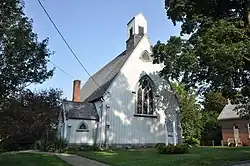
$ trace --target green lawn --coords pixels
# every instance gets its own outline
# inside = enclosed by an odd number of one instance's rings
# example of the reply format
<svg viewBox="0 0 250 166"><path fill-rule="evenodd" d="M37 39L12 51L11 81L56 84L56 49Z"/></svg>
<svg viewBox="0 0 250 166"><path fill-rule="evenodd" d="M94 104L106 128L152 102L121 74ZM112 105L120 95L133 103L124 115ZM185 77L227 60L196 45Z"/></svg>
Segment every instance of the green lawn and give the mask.
<svg viewBox="0 0 250 166"><path fill-rule="evenodd" d="M22 153L9 153L7 154L0 154L0 166L70 166L60 159L58 157L49 155L41 154Z"/></svg>
<svg viewBox="0 0 250 166"><path fill-rule="evenodd" d="M235 148L224 147L226 148L219 147L215 148L207 147L202 147L198 148L191 148L189 154L175 155L171 155L161 154L157 153L155 149L140 150L134 151L122 150L111 152L78 152L77 154L85 157L106 163L111 165L118 166L152 166L154 165L159 166L163 166L170 165L168 166L181 165L185 166L208 165L226 165L241 161L250 160L250 148L247 147Z"/></svg>

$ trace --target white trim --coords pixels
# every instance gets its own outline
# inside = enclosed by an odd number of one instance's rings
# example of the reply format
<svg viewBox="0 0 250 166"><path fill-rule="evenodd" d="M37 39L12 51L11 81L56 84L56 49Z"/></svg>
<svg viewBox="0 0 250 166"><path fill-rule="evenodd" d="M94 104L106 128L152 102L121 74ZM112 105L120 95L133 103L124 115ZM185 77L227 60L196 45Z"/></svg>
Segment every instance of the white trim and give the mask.
<svg viewBox="0 0 250 166"><path fill-rule="evenodd" d="M168 133L167 120L169 119L165 118L165 132L166 136L165 143L167 146L169 144L168 140L169 138L168 137Z"/></svg>
<svg viewBox="0 0 250 166"><path fill-rule="evenodd" d="M250 139L250 123L247 124L248 132L248 136Z"/></svg>
<svg viewBox="0 0 250 166"><path fill-rule="evenodd" d="M174 138L173 142L175 146L176 144L176 125L175 121L171 122L173 123L173 140Z"/></svg>

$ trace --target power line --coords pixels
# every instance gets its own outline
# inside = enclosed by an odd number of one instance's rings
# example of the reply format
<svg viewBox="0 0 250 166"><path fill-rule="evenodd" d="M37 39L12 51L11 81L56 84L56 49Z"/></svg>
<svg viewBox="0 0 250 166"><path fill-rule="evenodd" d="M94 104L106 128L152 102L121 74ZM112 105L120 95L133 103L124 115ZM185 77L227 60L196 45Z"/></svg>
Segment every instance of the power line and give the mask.
<svg viewBox="0 0 250 166"><path fill-rule="evenodd" d="M47 11L43 5L40 0L38 0L38 2L45 13L49 19L51 23L52 23L54 27L57 31L60 36L70 51L81 66L90 77L99 88L100 88L99 84L96 82L84 66L76 55L75 53L66 40L60 31L57 27L53 20L52 19Z"/></svg>
<svg viewBox="0 0 250 166"><path fill-rule="evenodd" d="M75 79L61 68L54 63L50 60L47 60L58 69L68 76L74 80Z"/></svg>

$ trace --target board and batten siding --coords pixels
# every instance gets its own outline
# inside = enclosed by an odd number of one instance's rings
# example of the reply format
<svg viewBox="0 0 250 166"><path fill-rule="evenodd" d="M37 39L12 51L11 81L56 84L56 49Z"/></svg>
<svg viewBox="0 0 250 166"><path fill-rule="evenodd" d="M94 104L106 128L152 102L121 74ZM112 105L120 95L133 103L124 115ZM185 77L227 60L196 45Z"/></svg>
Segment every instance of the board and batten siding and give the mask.
<svg viewBox="0 0 250 166"><path fill-rule="evenodd" d="M150 46L151 46L147 36L144 36L139 43L124 65L119 74L109 89L110 97L103 103L107 106L104 110L107 114L106 118L107 122L110 126L107 130L106 140L108 144L146 144L151 143L166 142L165 121L165 112L167 113L168 117L171 121L177 121L176 111L179 107L178 103L174 95L170 92L170 88L168 82L163 80L159 77L158 73L162 68L162 66L158 64L152 64L152 62L146 62L140 59L141 54L146 50L151 53ZM154 81L156 92L154 100L155 114L158 118L142 117L133 116L136 112L136 94L138 82L141 77L146 74ZM179 130L177 129L178 124L176 124L175 126L177 133ZM180 135L178 132L178 136Z"/></svg>
<svg viewBox="0 0 250 166"><path fill-rule="evenodd" d="M73 119L69 119L67 122L67 137L66 137L69 141L70 144L86 144L93 145L95 141L97 122L93 120L83 120ZM87 126L89 131L87 132L77 131L77 130L79 126L83 121Z"/></svg>

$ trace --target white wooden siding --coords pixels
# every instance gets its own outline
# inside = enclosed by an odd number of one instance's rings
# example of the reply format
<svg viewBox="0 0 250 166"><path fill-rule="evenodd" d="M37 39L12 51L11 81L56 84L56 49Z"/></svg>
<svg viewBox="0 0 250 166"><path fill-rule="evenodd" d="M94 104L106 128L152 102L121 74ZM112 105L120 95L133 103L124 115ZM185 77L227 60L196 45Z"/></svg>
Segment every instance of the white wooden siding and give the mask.
<svg viewBox="0 0 250 166"><path fill-rule="evenodd" d="M107 134L108 139L108 143L113 144L123 144L146 143L150 143L165 142L166 136L164 127L165 119L165 113L167 113L172 120L176 120L176 109L178 109L178 105L175 96L169 91L170 89L168 82L161 79L157 72L162 69L161 65L154 64L153 66L152 62L144 62L139 58L142 52L146 50L150 53L150 43L147 37L144 36L121 70L120 74L118 76L115 81L112 85L109 90L111 96L105 101L105 105L109 104L110 108L105 108L107 113L107 121L110 125ZM154 81L156 88L156 94L160 96L155 99L155 108L156 114L159 118L137 117L134 116L136 109L136 94L132 93L136 91L136 89L139 79L146 74Z"/></svg>
<svg viewBox="0 0 250 166"><path fill-rule="evenodd" d="M94 142L95 141L96 129L97 122L93 120L82 120L70 119L68 120L67 131L69 131L71 132L66 134L69 136L69 143L78 144L87 144L92 145ZM79 132L77 131L78 127L83 121L88 127L89 132ZM69 127L70 125L71 127ZM70 128L70 130L68 129Z"/></svg>

